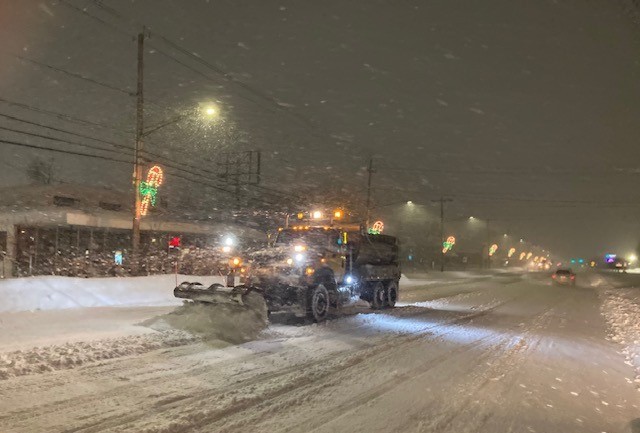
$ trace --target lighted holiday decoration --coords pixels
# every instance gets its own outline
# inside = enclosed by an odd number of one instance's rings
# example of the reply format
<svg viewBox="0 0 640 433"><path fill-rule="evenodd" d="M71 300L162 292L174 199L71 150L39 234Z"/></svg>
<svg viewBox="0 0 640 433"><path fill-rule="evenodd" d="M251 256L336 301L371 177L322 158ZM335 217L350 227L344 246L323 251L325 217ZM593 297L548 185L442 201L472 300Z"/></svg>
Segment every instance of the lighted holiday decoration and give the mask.
<svg viewBox="0 0 640 433"><path fill-rule="evenodd" d="M452 249L455 244L456 240L454 236L449 236L445 242L443 242L443 247L442 252L445 253L446 253Z"/></svg>
<svg viewBox="0 0 640 433"><path fill-rule="evenodd" d="M520 261L524 260L524 259L526 255L526 253L525 252L521 252L519 258Z"/></svg>
<svg viewBox="0 0 640 433"><path fill-rule="evenodd" d="M143 216L147 215L150 205L155 206L158 188L163 182L163 170L157 165L150 168L145 181L141 182L139 192L142 197L140 210L140 214Z"/></svg>
<svg viewBox="0 0 640 433"><path fill-rule="evenodd" d="M371 228L369 228L368 232L371 234L380 234L383 232L384 228L384 224L382 221L378 220L379 221L374 222Z"/></svg>
<svg viewBox="0 0 640 433"><path fill-rule="evenodd" d="M489 251L489 256L493 256L497 251L498 249L498 245L496 244L494 244L490 246Z"/></svg>
<svg viewBox="0 0 640 433"><path fill-rule="evenodd" d="M512 249L511 247L508 253L508 257L511 258L516 251L516 249L512 247Z"/></svg>

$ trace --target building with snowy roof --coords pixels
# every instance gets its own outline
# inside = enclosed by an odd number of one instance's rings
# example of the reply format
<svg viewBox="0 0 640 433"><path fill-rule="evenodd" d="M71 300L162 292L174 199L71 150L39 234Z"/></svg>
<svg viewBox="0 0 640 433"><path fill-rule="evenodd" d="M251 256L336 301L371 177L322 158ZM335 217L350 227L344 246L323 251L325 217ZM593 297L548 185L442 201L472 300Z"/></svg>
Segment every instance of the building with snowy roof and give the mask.
<svg viewBox="0 0 640 433"><path fill-rule="evenodd" d="M55 185L38 185L0 189L0 253L2 257L0 277L6 277L41 274L63 274L70 272L59 266L72 260L93 260L97 257L111 262L116 252L121 253L126 267L131 242L133 197L128 194L104 188L65 184ZM144 217L141 222L141 247L144 254L150 256L166 250L170 240L179 237L182 246L206 247L216 245L222 236L230 235L247 242L262 242L267 238L264 232L240 224L193 221L171 217L166 207L160 202L157 210Z"/></svg>

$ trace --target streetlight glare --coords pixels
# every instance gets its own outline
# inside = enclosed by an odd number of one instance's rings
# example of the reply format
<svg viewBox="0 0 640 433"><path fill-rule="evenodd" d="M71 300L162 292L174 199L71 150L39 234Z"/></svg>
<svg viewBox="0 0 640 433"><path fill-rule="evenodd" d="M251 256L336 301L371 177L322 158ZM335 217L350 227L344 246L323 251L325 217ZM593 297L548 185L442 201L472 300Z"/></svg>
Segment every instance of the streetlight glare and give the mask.
<svg viewBox="0 0 640 433"><path fill-rule="evenodd" d="M469 220L473 220L476 218L473 216L469 216L468 220L469 218Z"/></svg>
<svg viewBox="0 0 640 433"><path fill-rule="evenodd" d="M219 117L220 113L220 111L216 104L210 103L206 103L208 104L203 104L201 107L201 112L203 117L209 120L212 120Z"/></svg>
<svg viewBox="0 0 640 433"><path fill-rule="evenodd" d="M408 205L412 205L413 203L414 202L410 200L405 203Z"/></svg>

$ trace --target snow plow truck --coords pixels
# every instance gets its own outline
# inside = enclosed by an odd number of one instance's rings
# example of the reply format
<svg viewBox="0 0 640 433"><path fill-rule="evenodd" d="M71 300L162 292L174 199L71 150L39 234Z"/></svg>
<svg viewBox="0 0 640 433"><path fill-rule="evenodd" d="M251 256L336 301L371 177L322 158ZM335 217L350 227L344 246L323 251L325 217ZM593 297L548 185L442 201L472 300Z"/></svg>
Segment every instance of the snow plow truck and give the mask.
<svg viewBox="0 0 640 433"><path fill-rule="evenodd" d="M283 312L292 313L299 317L306 317L316 322L323 322L332 312L361 300L368 302L372 309L393 308L398 300L400 273L398 240L393 236L370 233L357 224L336 224L332 221L322 224L315 220L308 223L280 228L274 242L267 248L253 252L243 259L242 278L236 278L238 272L230 272L226 286L216 284L206 287L198 283L184 282L174 289L174 295L179 298L215 304L225 303L254 304L257 293L263 298L269 313Z"/></svg>

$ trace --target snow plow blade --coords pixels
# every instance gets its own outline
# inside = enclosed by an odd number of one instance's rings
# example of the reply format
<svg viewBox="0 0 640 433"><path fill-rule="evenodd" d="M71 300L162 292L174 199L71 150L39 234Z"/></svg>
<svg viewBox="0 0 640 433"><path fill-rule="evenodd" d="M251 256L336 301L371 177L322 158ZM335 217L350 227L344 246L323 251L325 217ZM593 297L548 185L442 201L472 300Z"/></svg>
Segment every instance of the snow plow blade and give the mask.
<svg viewBox="0 0 640 433"><path fill-rule="evenodd" d="M187 282L183 282L174 289L174 296L183 299L214 304L233 304L244 305L246 297L250 292L257 292L261 295L260 291L255 288L243 286L227 287L217 283L207 287L197 282L193 283Z"/></svg>

